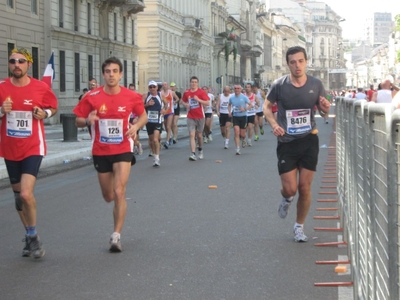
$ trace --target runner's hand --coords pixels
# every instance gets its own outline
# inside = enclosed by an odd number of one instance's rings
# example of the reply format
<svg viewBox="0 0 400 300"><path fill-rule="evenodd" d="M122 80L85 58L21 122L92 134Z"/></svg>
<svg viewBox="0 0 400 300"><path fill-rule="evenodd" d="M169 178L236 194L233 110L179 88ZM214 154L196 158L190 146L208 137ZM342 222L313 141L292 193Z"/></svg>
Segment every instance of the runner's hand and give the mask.
<svg viewBox="0 0 400 300"><path fill-rule="evenodd" d="M36 106L34 107L33 108L33 117L38 120L41 120L46 118L46 114L44 110Z"/></svg>
<svg viewBox="0 0 400 300"><path fill-rule="evenodd" d="M330 104L329 100L328 100L324 97L320 96L319 101L320 99L320 104L319 102L320 107L325 113L328 112L329 112L331 104Z"/></svg>
<svg viewBox="0 0 400 300"><path fill-rule="evenodd" d="M275 125L273 128L273 134L278 137L279 136L283 136L285 134L285 130L281 127L279 125Z"/></svg>
<svg viewBox="0 0 400 300"><path fill-rule="evenodd" d="M128 131L124 134L129 137L131 137L134 141L136 138L137 132L138 130L136 124L129 124L129 128Z"/></svg>
<svg viewBox="0 0 400 300"><path fill-rule="evenodd" d="M7 97L3 103L2 107L1 108L1 113L6 114L10 112L11 112L12 108L12 103L13 103L10 97Z"/></svg>
<svg viewBox="0 0 400 300"><path fill-rule="evenodd" d="M89 113L87 120L88 125L92 125L94 122L99 120L99 117L97 115L97 110L93 110L93 111Z"/></svg>

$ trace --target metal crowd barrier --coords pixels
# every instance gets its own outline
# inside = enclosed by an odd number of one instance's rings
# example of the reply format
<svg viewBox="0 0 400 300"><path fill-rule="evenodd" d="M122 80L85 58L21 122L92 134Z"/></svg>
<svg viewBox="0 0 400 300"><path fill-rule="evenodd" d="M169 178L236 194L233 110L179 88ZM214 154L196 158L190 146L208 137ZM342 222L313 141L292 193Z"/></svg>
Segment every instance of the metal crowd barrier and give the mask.
<svg viewBox="0 0 400 300"><path fill-rule="evenodd" d="M400 109L395 110L391 104L383 104L369 103L364 100L356 100L336 97L336 150L338 177L339 211L344 232L343 237L348 244L348 254L351 261L351 266L354 288L354 299L371 299L394 300L400 299L400 238L399 217L400 203L399 199L400 179Z"/></svg>

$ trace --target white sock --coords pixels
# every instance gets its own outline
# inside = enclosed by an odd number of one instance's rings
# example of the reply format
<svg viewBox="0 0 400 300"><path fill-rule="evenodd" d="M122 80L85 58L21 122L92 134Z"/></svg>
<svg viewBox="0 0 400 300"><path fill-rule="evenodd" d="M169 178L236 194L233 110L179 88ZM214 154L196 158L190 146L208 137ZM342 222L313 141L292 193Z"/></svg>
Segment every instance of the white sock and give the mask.
<svg viewBox="0 0 400 300"><path fill-rule="evenodd" d="M294 196L292 196L288 198L284 198L287 199L285 200L289 202L293 201Z"/></svg>
<svg viewBox="0 0 400 300"><path fill-rule="evenodd" d="M159 159L159 155L154 155L155 160L156 159Z"/></svg>
<svg viewBox="0 0 400 300"><path fill-rule="evenodd" d="M228 144L229 143L229 139L225 139L225 143Z"/></svg>
<svg viewBox="0 0 400 300"><path fill-rule="evenodd" d="M300 224L296 222L294 226L294 228L299 227L303 228L303 225L305 224Z"/></svg>

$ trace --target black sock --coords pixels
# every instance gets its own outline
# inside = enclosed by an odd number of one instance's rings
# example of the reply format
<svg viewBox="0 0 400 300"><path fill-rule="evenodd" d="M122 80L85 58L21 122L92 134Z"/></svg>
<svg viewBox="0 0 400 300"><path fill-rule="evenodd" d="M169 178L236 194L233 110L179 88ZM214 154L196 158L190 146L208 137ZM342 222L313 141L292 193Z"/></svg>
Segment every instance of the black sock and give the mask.
<svg viewBox="0 0 400 300"><path fill-rule="evenodd" d="M202 151L202 148L198 147L198 151Z"/></svg>

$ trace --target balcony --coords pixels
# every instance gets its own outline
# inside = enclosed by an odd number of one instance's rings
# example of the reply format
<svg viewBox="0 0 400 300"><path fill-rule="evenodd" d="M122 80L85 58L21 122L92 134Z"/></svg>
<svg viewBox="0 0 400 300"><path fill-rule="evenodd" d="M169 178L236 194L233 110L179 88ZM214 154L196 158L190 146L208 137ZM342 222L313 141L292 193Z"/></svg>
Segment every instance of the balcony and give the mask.
<svg viewBox="0 0 400 300"><path fill-rule="evenodd" d="M132 14L136 14L140 12L143 12L145 8L145 5L143 0L126 0L124 5L122 6L122 10L127 12L129 15Z"/></svg>
<svg viewBox="0 0 400 300"><path fill-rule="evenodd" d="M251 44L250 40L244 39L242 39L240 45L243 52L247 52L251 50L252 48L252 42Z"/></svg>
<svg viewBox="0 0 400 300"><path fill-rule="evenodd" d="M263 50L261 46L257 45L253 45L253 47L252 47L250 52L252 56L257 57L261 56L263 54Z"/></svg>
<svg viewBox="0 0 400 300"><path fill-rule="evenodd" d="M144 0L95 0L95 4L99 7L100 10L106 10L104 9L111 10L115 8L115 7L119 7L121 8L121 12L126 12L129 14L135 14L143 11L145 7Z"/></svg>

